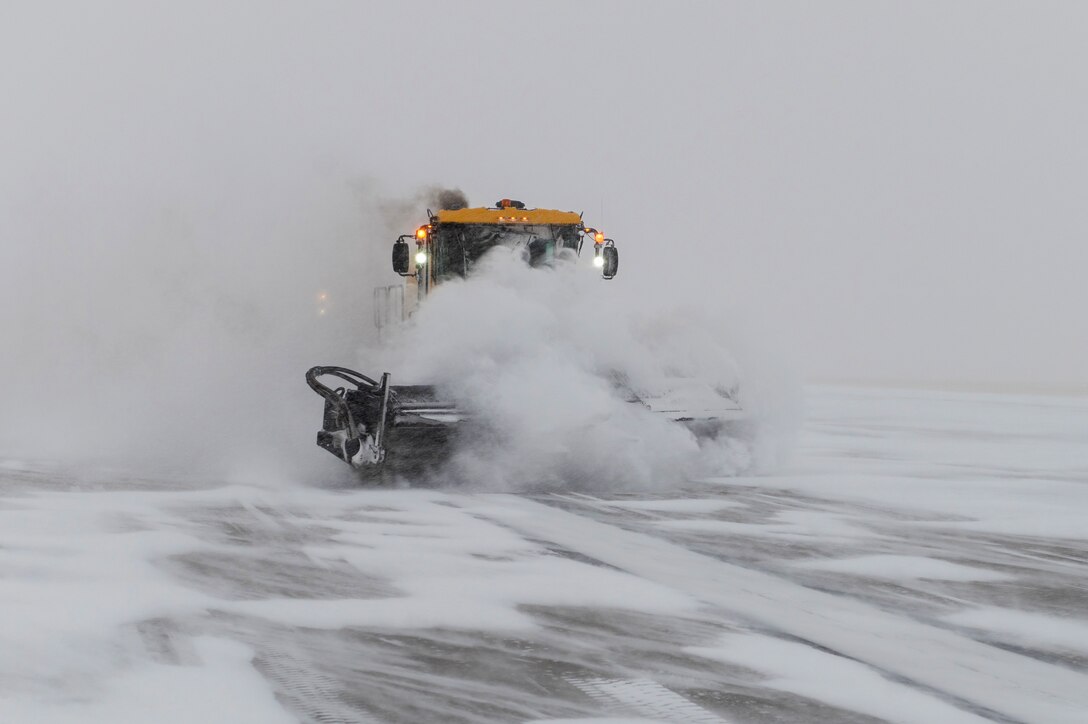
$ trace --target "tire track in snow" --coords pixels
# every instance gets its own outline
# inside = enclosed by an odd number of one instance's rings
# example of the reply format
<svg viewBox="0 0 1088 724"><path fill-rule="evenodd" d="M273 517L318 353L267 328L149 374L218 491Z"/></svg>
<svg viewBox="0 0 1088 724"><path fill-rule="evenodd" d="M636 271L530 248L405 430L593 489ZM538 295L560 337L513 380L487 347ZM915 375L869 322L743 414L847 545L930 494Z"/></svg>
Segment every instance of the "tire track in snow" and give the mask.
<svg viewBox="0 0 1088 724"><path fill-rule="evenodd" d="M278 686L276 690L290 705L292 710L304 724L379 724L379 720L341 702L339 682L328 676L315 671L296 658L282 652L265 649L257 657L257 669Z"/></svg>
<svg viewBox="0 0 1088 724"><path fill-rule="evenodd" d="M1000 721L1039 722L1081 724L1088 709L1088 676L988 645L950 631L887 612L857 600L808 588L771 574L740 567L645 534L633 532L514 495L479 495L462 500L469 512L538 539L550 541L649 580L671 587L757 624L862 663L924 691L929 691L972 713Z"/></svg>
<svg viewBox="0 0 1088 724"><path fill-rule="evenodd" d="M565 676L564 679L603 706L620 708L631 715L652 717L663 722L682 724L729 724L725 720L655 681L647 679L615 680L602 678Z"/></svg>

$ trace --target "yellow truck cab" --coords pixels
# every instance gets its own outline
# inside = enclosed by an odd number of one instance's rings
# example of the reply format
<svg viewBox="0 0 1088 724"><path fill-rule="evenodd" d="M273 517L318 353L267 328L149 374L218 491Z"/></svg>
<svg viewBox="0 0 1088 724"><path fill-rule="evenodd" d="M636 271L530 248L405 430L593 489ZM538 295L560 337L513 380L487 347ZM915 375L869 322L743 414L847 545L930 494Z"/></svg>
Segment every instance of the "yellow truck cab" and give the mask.
<svg viewBox="0 0 1088 724"><path fill-rule="evenodd" d="M548 209L528 209L521 201L502 199L493 207L441 209L435 212L428 211L429 223L420 226L413 235L405 234L397 239L392 250L392 269L405 278L404 286L382 287L375 291L378 327L410 317L424 298L445 279L467 276L482 256L496 245L522 250L530 266L546 266L563 257L577 258L587 236L593 244L595 265L600 268L604 279L612 279L618 270L618 252L612 239L607 239L602 232L584 225L580 213Z"/></svg>

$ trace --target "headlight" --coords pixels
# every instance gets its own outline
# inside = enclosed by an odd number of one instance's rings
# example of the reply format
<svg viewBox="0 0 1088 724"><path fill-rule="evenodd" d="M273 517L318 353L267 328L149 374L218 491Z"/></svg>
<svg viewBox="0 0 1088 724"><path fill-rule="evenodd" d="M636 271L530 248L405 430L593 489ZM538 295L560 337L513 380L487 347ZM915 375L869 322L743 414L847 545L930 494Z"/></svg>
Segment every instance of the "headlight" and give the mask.
<svg viewBox="0 0 1088 724"><path fill-rule="evenodd" d="M415 256L415 260L417 264L422 265L427 262L427 254L423 251L419 251Z"/></svg>
<svg viewBox="0 0 1088 724"><path fill-rule="evenodd" d="M593 260L593 265L596 267L603 267L604 263L604 258L600 255L596 255Z"/></svg>

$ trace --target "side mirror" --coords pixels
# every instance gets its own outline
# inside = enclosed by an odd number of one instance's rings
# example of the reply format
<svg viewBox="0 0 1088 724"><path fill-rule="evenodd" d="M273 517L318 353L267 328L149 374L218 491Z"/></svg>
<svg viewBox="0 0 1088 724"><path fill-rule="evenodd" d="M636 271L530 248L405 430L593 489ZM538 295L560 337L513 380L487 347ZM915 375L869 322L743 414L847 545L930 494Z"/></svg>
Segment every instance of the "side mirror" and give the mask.
<svg viewBox="0 0 1088 724"><path fill-rule="evenodd" d="M619 260L618 251L615 246L606 246L601 250L604 262L602 270L602 275L604 279L611 279L617 274Z"/></svg>
<svg viewBox="0 0 1088 724"><path fill-rule="evenodd" d="M394 272L403 276L409 274L410 258L410 251L408 243L399 238L394 244L392 252L392 265Z"/></svg>

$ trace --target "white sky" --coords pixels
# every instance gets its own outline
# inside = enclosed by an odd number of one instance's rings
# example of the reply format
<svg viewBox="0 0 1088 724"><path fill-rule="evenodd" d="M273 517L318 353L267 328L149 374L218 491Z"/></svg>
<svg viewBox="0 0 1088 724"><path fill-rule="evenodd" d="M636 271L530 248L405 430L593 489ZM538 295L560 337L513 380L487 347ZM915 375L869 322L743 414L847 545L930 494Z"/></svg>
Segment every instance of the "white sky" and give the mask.
<svg viewBox="0 0 1088 724"><path fill-rule="evenodd" d="M535 205L583 210L622 246L621 288L717 306L774 337L806 377L1088 389L1088 333L1084 317L1088 179L1088 7L1080 3L959 2L687 3L213 3L4 3L0 9L0 260L5 288L0 328L31 344L27 331L95 310L95 295L113 294L126 275L160 275L172 295L186 294L185 264L156 265L171 242L159 228L217 228L207 253L230 255L236 235L291 216L292 200L308 206L297 219L316 218L322 202L292 194L310 177L335 185L366 178L386 195L408 194L426 183L460 186L476 204L511 195ZM304 248L313 241L301 222L276 242ZM120 238L142 228L138 254ZM387 264L383 229L379 264ZM290 258L273 252L265 265Z"/></svg>

